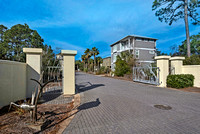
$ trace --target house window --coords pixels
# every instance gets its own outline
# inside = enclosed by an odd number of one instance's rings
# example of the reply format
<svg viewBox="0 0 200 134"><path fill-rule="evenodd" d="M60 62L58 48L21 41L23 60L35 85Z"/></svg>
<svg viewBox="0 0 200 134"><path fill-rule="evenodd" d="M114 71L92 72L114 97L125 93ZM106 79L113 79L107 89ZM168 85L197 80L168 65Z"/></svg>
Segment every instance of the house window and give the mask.
<svg viewBox="0 0 200 134"><path fill-rule="evenodd" d="M155 53L152 49L151 51L150 49L149 54L155 54Z"/></svg>
<svg viewBox="0 0 200 134"><path fill-rule="evenodd" d="M121 43L121 50L124 50L125 48L124 49L125 43Z"/></svg>
<svg viewBox="0 0 200 134"><path fill-rule="evenodd" d="M126 45L128 45L128 41L126 41Z"/></svg>
<svg viewBox="0 0 200 134"><path fill-rule="evenodd" d="M136 41L142 41L142 39L140 38L136 38Z"/></svg>
<svg viewBox="0 0 200 134"><path fill-rule="evenodd" d="M135 50L135 55L136 59L139 59L139 50Z"/></svg>

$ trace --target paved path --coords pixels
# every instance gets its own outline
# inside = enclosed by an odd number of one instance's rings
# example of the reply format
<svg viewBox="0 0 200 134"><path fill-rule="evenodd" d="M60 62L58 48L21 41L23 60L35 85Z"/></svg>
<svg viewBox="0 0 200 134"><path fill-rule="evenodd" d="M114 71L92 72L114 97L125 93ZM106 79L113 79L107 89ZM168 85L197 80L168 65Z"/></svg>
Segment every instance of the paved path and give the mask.
<svg viewBox="0 0 200 134"><path fill-rule="evenodd" d="M163 134L180 134L184 133L189 134L189 133L196 134L200 133L200 93L192 93L155 87L142 84L137 84L132 82L103 77L97 76L81 73L76 73L76 83L81 92L82 90L81 97L82 104L79 108L80 112L77 113L75 117L70 124L65 130L64 133L71 134L93 134L98 133L106 134L104 133L123 134L144 134L150 133L154 134L156 133ZM169 105L173 108L170 110L164 110L158 109L153 106L156 104L160 104Z"/></svg>
<svg viewBox="0 0 200 134"><path fill-rule="evenodd" d="M74 97L72 96L67 96L63 95L62 88L59 86L54 86L50 88L49 87L48 92L47 90L44 94L43 92L42 99L44 102L42 103L49 104L64 104L72 102L72 101Z"/></svg>

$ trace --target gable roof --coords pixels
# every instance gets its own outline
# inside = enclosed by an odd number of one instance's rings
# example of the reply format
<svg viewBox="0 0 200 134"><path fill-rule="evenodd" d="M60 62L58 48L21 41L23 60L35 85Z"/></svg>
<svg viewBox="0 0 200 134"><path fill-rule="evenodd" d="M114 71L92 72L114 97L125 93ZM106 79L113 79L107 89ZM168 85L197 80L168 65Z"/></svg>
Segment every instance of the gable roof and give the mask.
<svg viewBox="0 0 200 134"><path fill-rule="evenodd" d="M148 37L136 35L129 35L125 37L120 40L119 40L116 42L110 45L111 47L115 45L117 43L129 37L141 38L148 39L157 40L159 39Z"/></svg>
<svg viewBox="0 0 200 134"><path fill-rule="evenodd" d="M108 57L102 58L105 59L112 58L110 56Z"/></svg>

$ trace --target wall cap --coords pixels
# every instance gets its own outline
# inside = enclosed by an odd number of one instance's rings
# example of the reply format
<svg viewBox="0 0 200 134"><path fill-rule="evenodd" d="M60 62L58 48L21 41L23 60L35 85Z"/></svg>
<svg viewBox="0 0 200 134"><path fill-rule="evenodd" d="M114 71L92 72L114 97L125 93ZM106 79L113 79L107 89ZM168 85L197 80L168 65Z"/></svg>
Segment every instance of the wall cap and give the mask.
<svg viewBox="0 0 200 134"><path fill-rule="evenodd" d="M77 53L77 51L75 50L61 50L61 55L74 55L74 57Z"/></svg>
<svg viewBox="0 0 200 134"><path fill-rule="evenodd" d="M184 65L181 67L186 68L195 68L200 67L200 65Z"/></svg>
<svg viewBox="0 0 200 134"><path fill-rule="evenodd" d="M157 56L156 55L155 60L168 60L172 57L170 56Z"/></svg>
<svg viewBox="0 0 200 134"><path fill-rule="evenodd" d="M0 60L0 64L14 64L27 65L27 63L20 62L16 61L2 60Z"/></svg>
<svg viewBox="0 0 200 134"><path fill-rule="evenodd" d="M40 54L44 53L43 52L42 48L23 48L23 52L26 53Z"/></svg>
<svg viewBox="0 0 200 134"><path fill-rule="evenodd" d="M171 57L170 60L185 60L185 57L175 56L177 57Z"/></svg>

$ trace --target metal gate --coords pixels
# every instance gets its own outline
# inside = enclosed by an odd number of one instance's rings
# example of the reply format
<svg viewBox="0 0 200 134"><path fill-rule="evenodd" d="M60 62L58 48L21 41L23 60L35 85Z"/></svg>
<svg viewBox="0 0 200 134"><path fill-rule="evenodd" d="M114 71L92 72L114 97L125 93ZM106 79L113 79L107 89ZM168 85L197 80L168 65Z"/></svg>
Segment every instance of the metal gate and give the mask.
<svg viewBox="0 0 200 134"><path fill-rule="evenodd" d="M62 62L61 60L58 60L54 61L54 62L53 66L47 66L45 70L44 69L43 82L44 83L50 80L52 80L54 81L50 83L45 87L44 92L58 92L63 93L63 89L62 85L63 86L62 82L63 74L63 69Z"/></svg>
<svg viewBox="0 0 200 134"><path fill-rule="evenodd" d="M133 70L133 81L138 82L146 83L155 85L159 85L160 84L159 81L159 67L155 67L148 66L144 67L134 67Z"/></svg>

